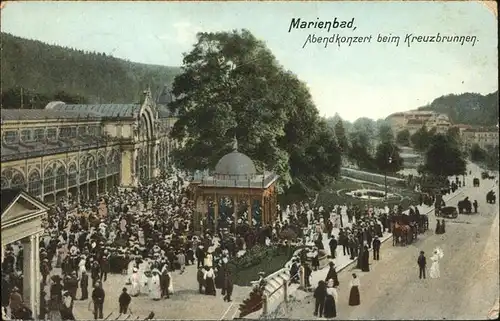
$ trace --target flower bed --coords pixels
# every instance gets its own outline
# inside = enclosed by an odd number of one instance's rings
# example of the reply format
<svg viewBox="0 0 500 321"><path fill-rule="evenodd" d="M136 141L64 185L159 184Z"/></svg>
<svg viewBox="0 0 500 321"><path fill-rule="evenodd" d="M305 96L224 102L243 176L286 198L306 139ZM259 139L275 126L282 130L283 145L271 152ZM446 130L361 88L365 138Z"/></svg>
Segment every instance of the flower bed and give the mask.
<svg viewBox="0 0 500 321"><path fill-rule="evenodd" d="M295 249L291 247L273 246L267 246L257 245L246 251L242 257L232 259L228 264L229 267L233 273L233 283L240 286L248 286L258 278L258 273L263 272L268 275L283 268L293 255Z"/></svg>

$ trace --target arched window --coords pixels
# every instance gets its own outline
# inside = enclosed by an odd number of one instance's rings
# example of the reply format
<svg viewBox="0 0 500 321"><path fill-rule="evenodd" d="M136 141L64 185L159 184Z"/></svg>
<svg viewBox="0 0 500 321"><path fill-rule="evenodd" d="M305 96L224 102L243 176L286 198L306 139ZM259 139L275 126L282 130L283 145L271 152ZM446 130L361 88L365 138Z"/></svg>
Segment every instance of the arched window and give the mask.
<svg viewBox="0 0 500 321"><path fill-rule="evenodd" d="M148 138L148 134L147 123L145 115L142 115L141 117L139 129L140 131L141 140L147 140Z"/></svg>
<svg viewBox="0 0 500 321"><path fill-rule="evenodd" d="M77 179L77 168L75 163L73 163L69 166L68 175L68 187L70 187L74 186L78 184Z"/></svg>
<svg viewBox="0 0 500 321"><path fill-rule="evenodd" d="M26 187L26 182L22 174L20 173L15 173L11 181L11 187L14 188L18 188L25 189Z"/></svg>
<svg viewBox="0 0 500 321"><path fill-rule="evenodd" d="M105 177L106 173L106 164L104 156L101 154L99 154L98 157L98 177L101 178Z"/></svg>
<svg viewBox="0 0 500 321"><path fill-rule="evenodd" d="M53 168L49 166L45 171L44 174L44 193L50 193L54 191L54 173L52 169Z"/></svg>
<svg viewBox="0 0 500 321"><path fill-rule="evenodd" d="M87 168L88 178L89 181L94 181L96 178L96 165L93 157L90 157L89 160Z"/></svg>
<svg viewBox="0 0 500 321"><path fill-rule="evenodd" d="M9 186L9 181L6 177L2 175L1 178L1 187L2 191L3 189L7 189Z"/></svg>
<svg viewBox="0 0 500 321"><path fill-rule="evenodd" d="M40 175L38 171L32 171L29 176L28 181L28 192L33 196L41 196L41 192L42 184Z"/></svg>
<svg viewBox="0 0 500 321"><path fill-rule="evenodd" d="M80 165L79 170L80 175L79 180L81 185L87 181L87 162L88 162L86 157L82 157L80 161Z"/></svg>
<svg viewBox="0 0 500 321"><path fill-rule="evenodd" d="M57 168L56 175L56 189L58 190L65 189L66 187L66 171L64 167L64 166L61 165L61 166Z"/></svg>

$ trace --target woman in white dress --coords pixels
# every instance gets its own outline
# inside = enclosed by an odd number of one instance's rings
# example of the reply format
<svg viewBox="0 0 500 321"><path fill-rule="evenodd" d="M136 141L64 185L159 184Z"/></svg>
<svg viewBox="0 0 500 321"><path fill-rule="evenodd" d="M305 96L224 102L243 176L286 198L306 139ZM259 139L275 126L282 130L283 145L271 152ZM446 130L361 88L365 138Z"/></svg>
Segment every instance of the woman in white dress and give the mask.
<svg viewBox="0 0 500 321"><path fill-rule="evenodd" d="M131 296L135 297L139 295L140 294L141 286L141 279L138 273L138 269L134 267L133 272L129 279L131 287L129 293Z"/></svg>
<svg viewBox="0 0 500 321"><path fill-rule="evenodd" d="M154 300L160 300L161 298L161 287L160 283L159 270L155 269L152 272L152 277L151 277L149 297Z"/></svg>
<svg viewBox="0 0 500 321"><path fill-rule="evenodd" d="M148 280L151 278L146 274L149 273L149 262L145 261L139 265L138 273L140 277L140 292L143 293L148 293L149 291L148 284Z"/></svg>
<svg viewBox="0 0 500 321"><path fill-rule="evenodd" d="M213 265L213 256L212 254L214 251L213 247L209 247L206 255L204 259L204 266L212 267Z"/></svg>
<svg viewBox="0 0 500 321"><path fill-rule="evenodd" d="M430 268L429 273L430 278L438 278L440 277L440 273L439 260L443 258L444 255L442 250L440 248L436 248L432 257L431 258L432 264Z"/></svg>

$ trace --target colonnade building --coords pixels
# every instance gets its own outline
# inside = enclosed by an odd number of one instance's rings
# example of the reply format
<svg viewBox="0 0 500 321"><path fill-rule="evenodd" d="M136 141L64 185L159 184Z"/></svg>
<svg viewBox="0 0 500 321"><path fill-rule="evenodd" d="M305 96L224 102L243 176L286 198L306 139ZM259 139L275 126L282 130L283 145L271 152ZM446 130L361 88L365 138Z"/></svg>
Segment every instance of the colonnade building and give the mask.
<svg viewBox="0 0 500 321"><path fill-rule="evenodd" d="M89 199L118 186L125 187L134 187L160 175L161 171L170 164L170 151L178 145L169 135L176 118L171 115L166 105L172 98L165 92L155 101L149 89L145 92L140 104L108 104L80 105L68 104L58 101L49 103L43 110L23 109L1 109L1 118L2 149L1 158L1 190L20 188L49 205L70 193L74 197Z"/></svg>

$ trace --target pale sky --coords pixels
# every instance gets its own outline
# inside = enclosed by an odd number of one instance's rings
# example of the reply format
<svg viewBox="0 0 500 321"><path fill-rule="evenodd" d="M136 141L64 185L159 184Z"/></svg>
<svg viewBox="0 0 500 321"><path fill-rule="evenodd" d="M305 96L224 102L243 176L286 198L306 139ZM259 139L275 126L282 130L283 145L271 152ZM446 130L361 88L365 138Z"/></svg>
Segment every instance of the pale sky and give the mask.
<svg viewBox="0 0 500 321"><path fill-rule="evenodd" d="M191 50L198 31L227 31L244 28L266 43L283 66L298 75L301 80L307 83L320 114L329 117L338 112L342 118L352 121L360 117L383 118L394 112L412 109L426 104L443 94L469 92L490 93L498 89L497 44L497 22L495 16L483 5L475 2L231 2L52 2L16 2L7 4L1 11L1 30L22 37L79 49L101 52L136 62L173 66L182 65L182 54ZM292 17L307 20L333 20L336 16L338 20L354 20L355 30L298 29L288 32ZM474 47L469 43L414 43L411 48L402 43L407 33L415 35L436 35L439 31L440 35L477 36ZM336 33L345 36L373 36L372 43L353 43L351 47L329 44L327 48L317 44L309 44L302 48L309 34L328 37ZM378 33L401 36L400 45L376 43Z"/></svg>

